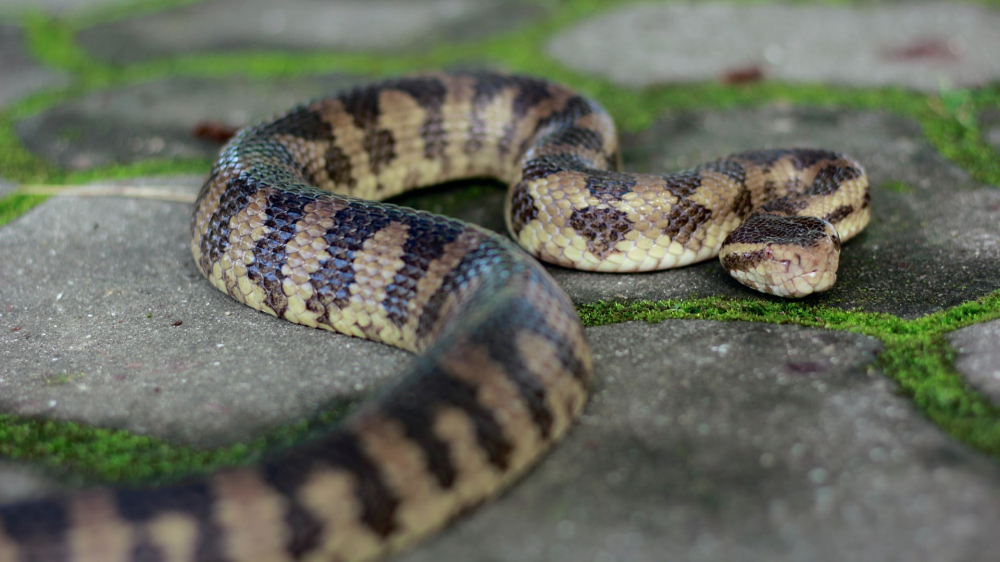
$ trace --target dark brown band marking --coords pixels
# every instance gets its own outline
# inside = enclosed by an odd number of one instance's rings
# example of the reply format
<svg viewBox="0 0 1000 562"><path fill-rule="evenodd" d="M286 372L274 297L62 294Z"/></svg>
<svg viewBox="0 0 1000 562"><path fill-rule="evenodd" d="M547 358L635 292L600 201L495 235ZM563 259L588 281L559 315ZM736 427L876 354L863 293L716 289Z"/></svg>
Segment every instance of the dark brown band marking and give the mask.
<svg viewBox="0 0 1000 562"><path fill-rule="evenodd" d="M332 137L332 129L330 124L323 119L320 113L308 107L302 106L292 110L283 116L267 124L262 125L256 129L256 133L262 137L274 137L287 135L309 141L329 141Z"/></svg>
<svg viewBox="0 0 1000 562"><path fill-rule="evenodd" d="M419 360L414 364L416 375L403 381L416 381L400 389L401 391L390 396L382 406L383 413L397 420L403 425L406 435L424 451L428 470L443 489L449 489L454 485L458 472L451 458L449 446L436 435L434 428L435 415L444 405L461 409L474 425L478 444L486 451L489 462L503 471L507 468L512 445L507 440L491 411L478 402L476 387L445 374L442 367L431 362Z"/></svg>
<svg viewBox="0 0 1000 562"><path fill-rule="evenodd" d="M329 179L338 187L342 186L352 189L357 186L357 182L352 173L352 165L349 157L335 144L331 143L328 147L325 154L325 171Z"/></svg>
<svg viewBox="0 0 1000 562"><path fill-rule="evenodd" d="M718 173L725 176L740 186L744 186L747 180L746 169L739 162L732 158L718 160L697 166L695 169L696 172L710 171Z"/></svg>
<svg viewBox="0 0 1000 562"><path fill-rule="evenodd" d="M67 543L70 521L65 505L55 501L44 500L24 503L0 505L0 523L6 535L22 549L22 557L16 562L71 562Z"/></svg>
<svg viewBox="0 0 1000 562"><path fill-rule="evenodd" d="M588 250L597 256L602 257L613 251L617 242L623 239L625 234L633 228L632 224L627 218L627 214L610 207L598 207L590 206L572 212L568 221L571 227L587 240Z"/></svg>
<svg viewBox="0 0 1000 562"><path fill-rule="evenodd" d="M316 547L323 532L323 522L303 506L296 493L317 469L339 468L349 472L354 476L356 483L355 491L357 500L362 507L361 520L378 536L387 537L397 529L395 514L400 501L392 494L380 475L378 468L361 450L356 437L338 429L328 436L294 449L284 458L265 464L264 471L267 481L284 496L289 506L286 520L302 525L294 528L294 535L290 537L289 550L294 553L305 553Z"/></svg>
<svg viewBox="0 0 1000 562"><path fill-rule="evenodd" d="M447 138L443 125L443 114L442 109L446 98L447 92L445 85L441 80L434 78L415 78L401 80L396 84L395 88L407 93L423 108L426 113L425 120L420 129L420 134L424 142L424 157L429 160L441 157L445 152L447 145Z"/></svg>
<svg viewBox="0 0 1000 562"><path fill-rule="evenodd" d="M852 205L844 205L838 207L822 218L828 222L835 225L855 211Z"/></svg>
<svg viewBox="0 0 1000 562"><path fill-rule="evenodd" d="M526 182L522 182L513 188L511 198L511 206L510 213L511 227L515 235L519 235L525 225L537 218L538 213L538 209L534 198L530 194Z"/></svg>
<svg viewBox="0 0 1000 562"><path fill-rule="evenodd" d="M524 332L557 345L560 342L552 342L552 335L543 316L529 302L522 298L516 298L502 308L502 311L471 334L472 340L479 346L487 349L491 359L502 366L505 375L516 387L543 439L548 440L551 436L551 430L554 419L547 403L547 392L541 381L527 369L527 362L515 345L519 333ZM515 325L508 320L509 316L519 318L519 325Z"/></svg>
<svg viewBox="0 0 1000 562"><path fill-rule="evenodd" d="M216 561L224 562L228 560L222 540L224 530L212 519L213 505L216 499L212 496L210 486L202 481L196 483L141 490L120 489L115 491L119 516L137 526L150 522L160 516L170 513L179 513L190 517L197 522L197 530L198 536L194 552L196 561Z"/></svg>
<svg viewBox="0 0 1000 562"><path fill-rule="evenodd" d="M852 166L846 166L834 164L828 164L820 169L812 183L806 191L806 195L825 196L834 193L846 182L857 179L861 176L861 171Z"/></svg>
<svg viewBox="0 0 1000 562"><path fill-rule="evenodd" d="M750 271L766 258L765 250L761 249L748 252L735 252L722 257L720 261L724 269L731 271Z"/></svg>

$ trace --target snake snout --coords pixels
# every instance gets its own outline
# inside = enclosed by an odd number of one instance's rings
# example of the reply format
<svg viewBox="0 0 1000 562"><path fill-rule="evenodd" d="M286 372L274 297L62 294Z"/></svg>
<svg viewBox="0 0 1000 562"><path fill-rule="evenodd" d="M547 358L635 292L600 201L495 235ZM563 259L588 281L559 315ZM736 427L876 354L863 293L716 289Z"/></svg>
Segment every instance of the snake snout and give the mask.
<svg viewBox="0 0 1000 562"><path fill-rule="evenodd" d="M836 230L829 222L815 217L783 217L771 216L763 220L757 219L752 227L756 229L767 229L774 234L765 241L753 243L725 244L720 254L723 265L733 277L742 283L757 290L778 296L798 298L830 289L836 281L836 273L839 263L840 239Z"/></svg>

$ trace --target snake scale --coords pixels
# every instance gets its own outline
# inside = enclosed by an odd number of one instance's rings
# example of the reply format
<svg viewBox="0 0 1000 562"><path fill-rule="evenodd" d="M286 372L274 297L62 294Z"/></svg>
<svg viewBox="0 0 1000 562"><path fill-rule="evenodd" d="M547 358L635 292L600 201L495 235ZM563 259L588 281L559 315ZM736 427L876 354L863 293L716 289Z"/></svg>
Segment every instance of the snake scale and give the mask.
<svg viewBox="0 0 1000 562"><path fill-rule="evenodd" d="M585 403L592 370L590 352L572 303L531 255L555 264L597 271L639 271L684 265L718 255L736 279L767 292L793 297L828 288L835 278L840 243L866 226L870 213L866 174L852 158L824 150L769 150L738 154L675 174L647 175L618 172L620 156L613 121L598 104L556 84L528 77L481 72L418 75L365 86L295 108L277 118L239 132L223 150L199 196L190 229L194 262L216 287L252 307L298 323L379 341L418 353L395 384L324 435L258 465L230 469L193 481L150 489L97 488L62 497L0 506L0 562L226 561L367 561L413 543L497 492L523 472L566 431ZM377 202L409 189L454 179L491 176L510 184L506 207L509 232L526 252L504 237L456 220Z"/></svg>

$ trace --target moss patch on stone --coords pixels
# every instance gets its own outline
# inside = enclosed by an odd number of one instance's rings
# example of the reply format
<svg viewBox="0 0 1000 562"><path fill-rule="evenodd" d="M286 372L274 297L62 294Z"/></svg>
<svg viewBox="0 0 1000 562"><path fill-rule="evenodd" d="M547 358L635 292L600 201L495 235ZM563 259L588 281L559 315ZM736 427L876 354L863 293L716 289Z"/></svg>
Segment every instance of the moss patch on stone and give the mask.
<svg viewBox="0 0 1000 562"><path fill-rule="evenodd" d="M12 193L0 199L0 226L1 226L17 218L35 206L45 201L48 196L30 195Z"/></svg>
<svg viewBox="0 0 1000 562"><path fill-rule="evenodd" d="M211 472L223 467L244 464L257 460L267 451L279 450L317 435L348 413L361 400L351 400L333 404L322 413L308 420L271 430L254 441L208 450L173 444L158 438L136 435L127 431L90 427L70 422L38 419L12 415L0 415L0 457L38 464L55 476L78 483L95 482L132 484L167 481L186 475Z"/></svg>
<svg viewBox="0 0 1000 562"><path fill-rule="evenodd" d="M954 367L946 336L951 331L974 324L1000 318L1000 290L980 299L911 321L887 314L840 310L802 302L741 301L718 297L675 301L603 302L579 306L584 325L593 326L633 320L655 322L671 319L702 319L720 321L745 321L796 325L853 332L881 339L884 346L879 354L878 368L897 383L900 389L925 415L955 438L1000 460L1000 411L981 394L967 384Z"/></svg>

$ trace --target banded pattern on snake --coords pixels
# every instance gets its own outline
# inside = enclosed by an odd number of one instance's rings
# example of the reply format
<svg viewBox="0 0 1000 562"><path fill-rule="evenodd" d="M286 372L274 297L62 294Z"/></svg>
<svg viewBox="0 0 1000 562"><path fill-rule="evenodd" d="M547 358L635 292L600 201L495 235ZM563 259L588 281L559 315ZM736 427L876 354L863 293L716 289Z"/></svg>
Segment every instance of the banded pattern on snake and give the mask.
<svg viewBox="0 0 1000 562"><path fill-rule="evenodd" d="M594 102L556 84L532 78L488 73L426 74L374 84L295 108L269 122L243 130L224 148L198 199L190 231L195 262L215 286L250 306L291 321L379 341L418 353L395 384L321 437L255 466L233 468L199 480L156 489L94 489L63 498L0 506L0 562L227 561L367 561L411 544L508 485L564 434L585 403L592 372L590 352L571 302L536 261L506 238L456 220L375 202L412 188L458 178L493 176L509 183L507 217L510 234L531 254L551 263L593 270L635 271L679 266L723 253L722 262L738 279L768 292L795 295L826 288L833 283L840 244L866 225L870 211L865 172L852 158L822 150L769 150L736 155L675 174L643 175L620 172L617 139L611 118Z"/></svg>

